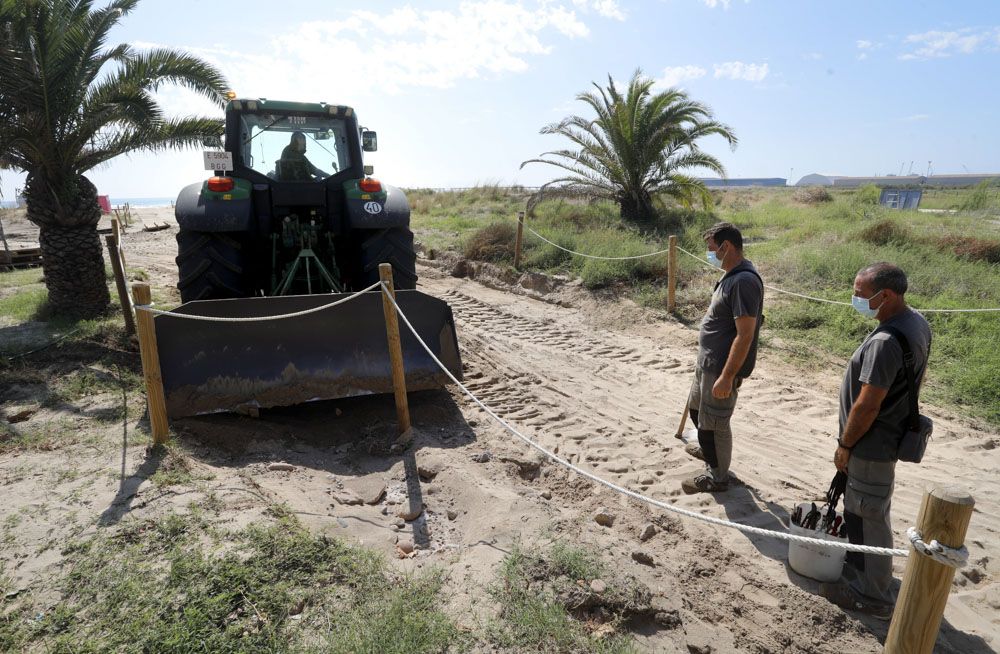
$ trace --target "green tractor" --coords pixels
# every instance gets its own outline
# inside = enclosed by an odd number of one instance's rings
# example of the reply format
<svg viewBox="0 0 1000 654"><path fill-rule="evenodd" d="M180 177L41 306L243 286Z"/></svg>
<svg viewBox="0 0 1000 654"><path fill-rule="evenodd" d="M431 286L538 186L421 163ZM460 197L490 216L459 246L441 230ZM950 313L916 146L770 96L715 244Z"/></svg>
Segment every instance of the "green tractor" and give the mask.
<svg viewBox="0 0 1000 654"><path fill-rule="evenodd" d="M317 309L379 281L379 264L391 264L398 302L422 338L453 374L462 374L451 308L439 299L418 292L413 235L409 227L410 209L405 193L371 177L372 168L364 164L363 153L377 150L377 134L360 126L353 108L341 105L232 98L227 106L223 149L204 152L206 168L216 175L182 189L176 201L178 286L184 304L171 313L234 319L262 318ZM291 319L216 322L187 320L168 315L156 316L156 329L168 411L172 417L224 410L245 411L312 400L392 391L380 294L375 290L344 304ZM408 390L441 386L447 378L407 330L403 330L403 348Z"/></svg>
<svg viewBox="0 0 1000 654"><path fill-rule="evenodd" d="M377 134L359 126L357 115L350 107L320 103L298 103L256 99L232 99L226 109L225 152L206 152L206 166L212 165L221 176L185 187L176 201L179 287L183 301L359 290L379 279L378 264L392 263L396 288L415 289L416 276L413 235L409 228L410 209L405 194L370 177L371 169L363 164L363 153L377 150Z"/></svg>

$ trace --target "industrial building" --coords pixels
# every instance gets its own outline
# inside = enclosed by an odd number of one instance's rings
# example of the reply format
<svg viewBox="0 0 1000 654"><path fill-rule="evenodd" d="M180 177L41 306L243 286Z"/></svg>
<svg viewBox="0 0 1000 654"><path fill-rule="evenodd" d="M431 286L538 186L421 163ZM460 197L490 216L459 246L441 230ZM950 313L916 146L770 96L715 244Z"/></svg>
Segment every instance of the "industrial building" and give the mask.
<svg viewBox="0 0 1000 654"><path fill-rule="evenodd" d="M787 179L783 178L699 178L707 187L716 188L745 187L782 187L787 186Z"/></svg>
<svg viewBox="0 0 1000 654"><path fill-rule="evenodd" d="M814 174L805 175L794 186L832 186L842 188L855 188L869 184L873 184L880 187L942 187L955 188L975 186L985 180L1000 184L1000 174L948 174L924 176L914 175L860 176L861 177Z"/></svg>

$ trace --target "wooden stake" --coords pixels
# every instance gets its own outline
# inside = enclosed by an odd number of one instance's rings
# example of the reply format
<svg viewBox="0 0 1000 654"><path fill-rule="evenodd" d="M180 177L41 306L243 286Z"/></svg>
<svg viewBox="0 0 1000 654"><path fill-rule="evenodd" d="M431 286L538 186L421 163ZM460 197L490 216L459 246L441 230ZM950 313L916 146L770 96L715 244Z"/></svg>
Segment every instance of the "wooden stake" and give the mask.
<svg viewBox="0 0 1000 654"><path fill-rule="evenodd" d="M917 552L911 547L902 584L884 647L885 654L930 654L934 648L954 574L955 568L939 563L930 557ZM975 502L967 490L959 486L937 487L924 495L916 525L926 543L935 540L947 546L957 548L963 545Z"/></svg>
<svg viewBox="0 0 1000 654"><path fill-rule="evenodd" d="M668 241L668 299L667 306L668 312L674 312L676 307L675 300L677 277L677 253L676 244L677 240L675 235L670 235Z"/></svg>
<svg viewBox="0 0 1000 654"><path fill-rule="evenodd" d="M410 428L410 420L405 382L405 375L397 314L388 296L395 297L393 281L392 264L383 262L379 267L380 279L386 288L383 292L383 305L390 358L395 401L398 420L398 430L400 435L405 434Z"/></svg>
<svg viewBox="0 0 1000 654"><path fill-rule="evenodd" d="M149 418L155 446L166 442L169 429L155 332L154 317L150 312L140 309L135 312L142 365L146 389ZM134 283L131 288L136 305L149 305L151 301L151 293L149 285L145 283Z"/></svg>
<svg viewBox="0 0 1000 654"><path fill-rule="evenodd" d="M515 244L514 263L514 269L520 269L523 237L524 211L518 211L518 220Z"/></svg>
<svg viewBox="0 0 1000 654"><path fill-rule="evenodd" d="M115 234L104 235L115 278L118 293L123 312L124 319L126 330L129 335L136 335L136 328L131 301L128 291L127 282L125 278L124 266L120 256L120 249L115 240Z"/></svg>

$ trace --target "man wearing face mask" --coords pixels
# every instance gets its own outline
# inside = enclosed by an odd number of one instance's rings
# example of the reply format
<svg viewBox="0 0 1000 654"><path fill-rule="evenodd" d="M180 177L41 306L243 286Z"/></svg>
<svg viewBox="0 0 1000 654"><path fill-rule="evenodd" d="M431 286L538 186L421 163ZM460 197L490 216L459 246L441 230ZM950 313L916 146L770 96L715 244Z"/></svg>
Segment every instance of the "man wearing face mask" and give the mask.
<svg viewBox="0 0 1000 654"><path fill-rule="evenodd" d="M763 283L753 264L743 257L743 242L741 232L731 223L717 223L702 235L708 245L708 261L726 273L715 287L710 305L702 321L699 334L699 349L695 377L689 398L689 413L698 431L698 445L691 443L685 448L688 454L706 462L707 471L681 482L682 490L688 494L725 491L728 487L732 448L730 420L735 408L739 386L754 368L760 326L763 319Z"/></svg>
<svg viewBox="0 0 1000 654"><path fill-rule="evenodd" d="M904 297L908 284L905 273L897 266L887 263L876 263L859 271L855 277L852 304L864 317L877 319L879 325L856 350L847 367L840 391L840 427L834 462L837 469L847 474L847 484L844 496L844 516L850 543L892 548L893 542L890 520L890 506L898 446L905 432L909 410L909 395L904 369L903 349L898 339L884 328L893 327L904 335L914 358L913 378L917 389L922 382L931 345L931 330L925 318L906 304ZM883 619L891 618L893 602L890 586L892 579L892 557L853 553L847 554L842 577L838 583L820 585L821 594L840 607L864 612Z"/></svg>

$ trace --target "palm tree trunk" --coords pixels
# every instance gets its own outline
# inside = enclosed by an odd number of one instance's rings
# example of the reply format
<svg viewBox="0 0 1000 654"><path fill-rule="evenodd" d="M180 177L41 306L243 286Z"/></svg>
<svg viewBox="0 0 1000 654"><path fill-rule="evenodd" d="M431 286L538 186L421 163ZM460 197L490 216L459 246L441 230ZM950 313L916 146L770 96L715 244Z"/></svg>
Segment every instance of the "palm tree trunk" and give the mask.
<svg viewBox="0 0 1000 654"><path fill-rule="evenodd" d="M96 228L101 214L94 185L84 175L73 178L61 199L52 184L38 175L29 174L26 181L27 219L39 226L39 241L42 252L42 263L48 295L49 308L54 314L75 317L95 317L107 309L110 299L105 273L103 252Z"/></svg>
<svg viewBox="0 0 1000 654"><path fill-rule="evenodd" d="M40 229L39 239L42 252L42 261L48 295L49 308L57 315L92 317L99 315L108 307L110 299L105 272L103 253L95 225L86 225L74 227L43 225Z"/></svg>
<svg viewBox="0 0 1000 654"><path fill-rule="evenodd" d="M619 201L620 217L624 220L635 223L647 223L652 221L656 214L651 197L647 192L643 191L636 197L632 195L624 195L619 197Z"/></svg>

